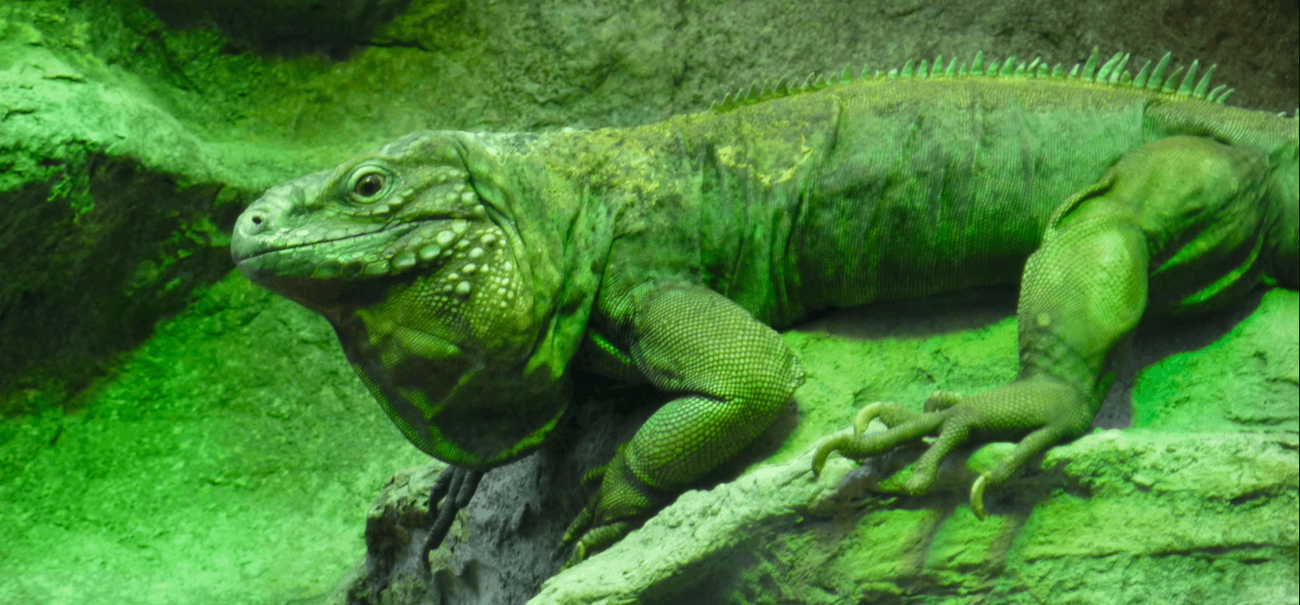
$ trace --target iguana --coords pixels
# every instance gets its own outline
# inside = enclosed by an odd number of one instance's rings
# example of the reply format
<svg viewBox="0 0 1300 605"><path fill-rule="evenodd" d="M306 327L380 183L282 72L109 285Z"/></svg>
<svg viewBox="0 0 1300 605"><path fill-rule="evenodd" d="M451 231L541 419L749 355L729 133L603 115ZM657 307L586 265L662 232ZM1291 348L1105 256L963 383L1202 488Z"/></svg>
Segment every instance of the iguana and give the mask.
<svg viewBox="0 0 1300 605"><path fill-rule="evenodd" d="M964 441L1019 439L1018 447L972 486L971 508L982 516L982 491L1003 482L1032 455L1087 431L1143 313L1195 314L1227 305L1260 284L1299 286L1297 121L1223 105L1230 91L1196 78L1197 64L1168 73L1169 55L1131 75L1123 53L1100 65L1096 53L1071 72L1042 63L925 61L873 76L842 74L752 86L702 112L636 128L521 134L418 132L334 168L275 186L243 213L235 228L231 254L245 277L328 318L362 382L414 446L451 465L431 494L430 509L446 495L430 545L440 542L455 510L466 505L482 472L525 455L542 443L566 410L572 367L579 366L622 380L646 382L672 395L592 478L600 489L563 537L574 563L615 542L693 482L732 457L772 423L803 381L800 363L775 332L816 311L1019 280L1020 373L1011 384L968 398L937 392L921 415L896 404L869 405L856 418L859 429L878 416L887 432L829 439L815 452L815 472L833 451L859 459L938 432L906 486L913 494L927 491L944 456Z"/></svg>

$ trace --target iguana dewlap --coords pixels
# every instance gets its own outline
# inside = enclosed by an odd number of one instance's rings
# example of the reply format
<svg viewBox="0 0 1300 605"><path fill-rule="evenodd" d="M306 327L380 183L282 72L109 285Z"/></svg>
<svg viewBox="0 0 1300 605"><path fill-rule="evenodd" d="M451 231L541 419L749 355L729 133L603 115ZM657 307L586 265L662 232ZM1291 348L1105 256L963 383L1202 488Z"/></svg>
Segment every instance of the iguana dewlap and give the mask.
<svg viewBox="0 0 1300 605"><path fill-rule="evenodd" d="M819 310L992 284L1021 282L1019 317L1020 374L1005 387L967 397L938 393L920 414L890 403L867 406L854 425L881 418L890 431L828 440L815 455L815 471L834 450L860 459L928 434L938 434L907 486L917 494L928 489L944 456L970 438L1020 440L1013 453L974 484L972 506L982 516L982 491L1005 480L1033 454L1087 430L1144 312L1192 314L1229 304L1261 283L1297 288L1297 120L1225 106L1223 88L1179 70L1167 75L1168 58L1131 76L1123 54L1099 67L1095 55L1081 71L1014 62L907 66L880 76L751 88L704 112L636 128L528 134L417 132L335 168L273 187L239 218L231 251L244 276L327 317L362 381L413 445L458 468L441 483L445 512L467 503L480 472L524 455L541 444L566 409L570 367L578 365L622 379L649 382L672 396L600 472L600 492L565 536L577 544L571 563L615 541L690 484L733 456L773 421L804 379L798 361L774 331Z"/></svg>

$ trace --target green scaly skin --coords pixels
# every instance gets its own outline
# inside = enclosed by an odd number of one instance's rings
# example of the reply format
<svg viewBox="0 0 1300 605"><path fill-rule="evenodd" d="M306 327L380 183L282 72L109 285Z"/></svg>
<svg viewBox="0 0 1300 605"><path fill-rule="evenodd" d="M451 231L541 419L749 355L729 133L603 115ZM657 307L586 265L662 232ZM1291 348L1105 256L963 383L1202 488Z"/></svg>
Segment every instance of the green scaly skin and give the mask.
<svg viewBox="0 0 1300 605"><path fill-rule="evenodd" d="M571 565L621 538L684 489L730 458L772 423L803 380L799 363L775 332L814 311L990 284L1023 282L1019 309L1021 372L1012 384L970 397L938 392L920 415L896 404L876 403L859 413L856 427L878 417L891 428L884 433L829 439L815 453L815 472L833 451L859 459L938 432L907 487L924 493L946 454L966 440L1021 439L1018 448L972 488L972 507L982 516L982 491L1004 481L1033 454L1087 431L1143 312L1194 314L1231 303L1260 283L1297 287L1297 121L1221 105L1227 94L1161 63L1130 75L1123 54L1099 67L1095 53L1081 72L1023 63L918 66L855 82L808 82L803 89L732 95L709 111L638 128L542 134L414 133L371 154L273 188L239 218L231 253L246 277L327 317L362 381L414 446L455 466L434 499L447 494L439 532L469 500L480 472L523 456L540 445L566 409L570 367L576 364L624 380L645 381L674 395L604 467L589 474L599 492L566 533Z"/></svg>

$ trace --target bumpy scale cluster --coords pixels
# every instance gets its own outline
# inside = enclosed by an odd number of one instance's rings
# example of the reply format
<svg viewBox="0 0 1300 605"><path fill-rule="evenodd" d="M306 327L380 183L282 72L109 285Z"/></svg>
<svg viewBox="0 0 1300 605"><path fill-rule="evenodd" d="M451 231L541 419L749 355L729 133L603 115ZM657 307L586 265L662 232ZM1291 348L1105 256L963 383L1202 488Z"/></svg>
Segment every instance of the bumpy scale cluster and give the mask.
<svg viewBox="0 0 1300 605"><path fill-rule="evenodd" d="M429 276L421 288L423 301L431 307L440 309L467 299L475 292L491 296L498 307L507 308L519 293L516 268L509 258L504 231L486 219L486 211L478 196L462 181L454 184L433 204L437 207L450 210L459 204L462 216L466 212L476 220L424 221L417 223L415 228L383 249L366 254L367 268L378 265L380 274L399 275L419 270ZM445 174L440 180L450 179L453 174Z"/></svg>

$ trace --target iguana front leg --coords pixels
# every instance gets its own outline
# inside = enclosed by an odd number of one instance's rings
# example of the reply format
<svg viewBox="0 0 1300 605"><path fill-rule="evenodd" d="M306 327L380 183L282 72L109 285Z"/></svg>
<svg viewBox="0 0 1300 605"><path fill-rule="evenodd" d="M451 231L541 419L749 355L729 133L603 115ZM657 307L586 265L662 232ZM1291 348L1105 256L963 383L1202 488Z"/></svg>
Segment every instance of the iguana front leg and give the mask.
<svg viewBox="0 0 1300 605"><path fill-rule="evenodd" d="M688 284L649 284L636 289L614 312L627 319L629 355L640 372L658 389L680 395L655 412L628 443L622 445L611 462L588 477L601 480L599 492L566 532L564 543L576 545L567 565L572 565L615 542L673 498L680 491L737 454L776 419L804 378L799 362L777 334L733 302L712 290Z"/></svg>
<svg viewBox="0 0 1300 605"><path fill-rule="evenodd" d="M971 492L972 511L982 518L984 489L1002 483L1036 453L1087 432L1125 352L1126 344L1149 302L1164 312L1194 312L1220 306L1243 295L1258 281L1263 265L1259 253L1277 244L1265 241L1277 213L1270 211L1268 162L1261 154L1194 137L1174 137L1150 143L1125 155L1098 183L1069 198L1052 216L1043 243L1026 264L1018 308L1020 363L1019 378L1006 386L964 399L952 406L918 415L887 405L863 410L856 424L859 431L877 414L891 427L887 432L829 439L816 450L812 469L818 474L833 450L855 459L878 455L902 443L937 432L938 438L918 461L904 489L913 494L923 493L935 482L941 461L955 448L972 438L982 441L1020 439L1015 450L976 480Z"/></svg>

